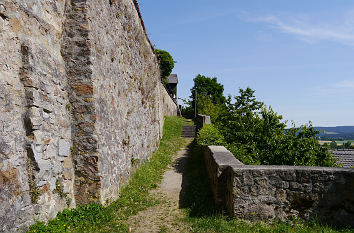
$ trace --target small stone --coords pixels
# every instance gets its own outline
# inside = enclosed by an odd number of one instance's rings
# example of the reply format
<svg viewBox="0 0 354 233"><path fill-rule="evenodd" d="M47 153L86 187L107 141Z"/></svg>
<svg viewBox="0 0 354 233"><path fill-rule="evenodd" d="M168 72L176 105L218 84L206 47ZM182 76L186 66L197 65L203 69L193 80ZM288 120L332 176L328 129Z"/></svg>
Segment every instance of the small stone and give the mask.
<svg viewBox="0 0 354 233"><path fill-rule="evenodd" d="M72 189L72 183L73 182L69 181L64 180L63 183L63 191L66 193L71 193Z"/></svg>
<svg viewBox="0 0 354 233"><path fill-rule="evenodd" d="M40 169L40 170L47 171L51 169L52 167L52 166L49 160L40 160L39 162L38 160L38 165Z"/></svg>
<svg viewBox="0 0 354 233"><path fill-rule="evenodd" d="M53 172L56 174L58 174L62 172L63 170L62 165L60 163L56 162L53 166Z"/></svg>
<svg viewBox="0 0 354 233"><path fill-rule="evenodd" d="M64 179L71 180L73 179L73 173L72 172L68 172L64 171L63 175L64 173Z"/></svg>
<svg viewBox="0 0 354 233"><path fill-rule="evenodd" d="M5 15L6 10L5 6L1 4L0 7L0 13L4 15Z"/></svg>
<svg viewBox="0 0 354 233"><path fill-rule="evenodd" d="M0 169L3 173L4 172L8 170L8 162L5 160L4 162L0 163Z"/></svg>
<svg viewBox="0 0 354 233"><path fill-rule="evenodd" d="M47 181L39 181L38 183L38 187L41 187L47 184Z"/></svg>
<svg viewBox="0 0 354 233"><path fill-rule="evenodd" d="M35 145L35 151L38 153L42 153L42 145L38 144L39 145Z"/></svg>
<svg viewBox="0 0 354 233"><path fill-rule="evenodd" d="M42 140L43 136L42 132L39 130L35 130L34 132L33 130L34 138L34 142L37 144L42 144Z"/></svg>
<svg viewBox="0 0 354 233"><path fill-rule="evenodd" d="M57 179L54 177L52 177L50 181L50 190L53 191L56 187L56 183Z"/></svg>
<svg viewBox="0 0 354 233"><path fill-rule="evenodd" d="M63 156L66 157L70 156L70 143L67 141L63 139L60 139L59 142L59 156Z"/></svg>
<svg viewBox="0 0 354 233"><path fill-rule="evenodd" d="M12 148L10 144L9 146L9 144L2 141L0 141L0 154L7 155L10 153Z"/></svg>
<svg viewBox="0 0 354 233"><path fill-rule="evenodd" d="M72 162L71 158L68 157L64 159L63 165L64 169L72 169L73 165L72 167Z"/></svg>
<svg viewBox="0 0 354 233"><path fill-rule="evenodd" d="M41 160L42 160L43 156L42 153L38 153L36 149L34 144L31 144L31 148L34 155L34 157L37 162Z"/></svg>
<svg viewBox="0 0 354 233"><path fill-rule="evenodd" d="M43 118L48 119L49 118L49 114L48 113L43 111Z"/></svg>
<svg viewBox="0 0 354 233"><path fill-rule="evenodd" d="M31 116L36 117L40 117L41 116L40 113L39 108L35 107L31 107L30 110Z"/></svg>

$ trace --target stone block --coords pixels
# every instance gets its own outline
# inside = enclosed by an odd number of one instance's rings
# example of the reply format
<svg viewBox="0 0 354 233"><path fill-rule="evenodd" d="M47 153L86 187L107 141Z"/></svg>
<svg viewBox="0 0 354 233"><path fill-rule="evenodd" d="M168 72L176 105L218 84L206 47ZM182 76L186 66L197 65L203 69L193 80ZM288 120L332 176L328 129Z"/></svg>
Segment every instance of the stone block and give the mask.
<svg viewBox="0 0 354 233"><path fill-rule="evenodd" d="M60 139L59 142L59 156L69 157L70 155L70 150L71 146L70 142L66 141L68 140Z"/></svg>
<svg viewBox="0 0 354 233"><path fill-rule="evenodd" d="M34 157L37 162L38 163L41 159L42 161L43 156L42 153L38 153L36 149L36 146L33 144L31 144L31 150L34 156Z"/></svg>
<svg viewBox="0 0 354 233"><path fill-rule="evenodd" d="M66 169L72 169L73 167L72 163L72 159L70 157L66 157L64 160L63 164L63 168Z"/></svg>
<svg viewBox="0 0 354 233"><path fill-rule="evenodd" d="M73 178L73 172L71 171L69 172L65 171L63 172L64 178L64 179L68 180L72 180Z"/></svg>
<svg viewBox="0 0 354 233"><path fill-rule="evenodd" d="M57 179L54 177L53 176L50 180L50 184L49 182L50 187L50 191L53 191L56 187L56 183Z"/></svg>
<svg viewBox="0 0 354 233"><path fill-rule="evenodd" d="M39 160L38 162L38 166L40 170L44 171L48 171L52 169L52 165L50 161L51 160Z"/></svg>

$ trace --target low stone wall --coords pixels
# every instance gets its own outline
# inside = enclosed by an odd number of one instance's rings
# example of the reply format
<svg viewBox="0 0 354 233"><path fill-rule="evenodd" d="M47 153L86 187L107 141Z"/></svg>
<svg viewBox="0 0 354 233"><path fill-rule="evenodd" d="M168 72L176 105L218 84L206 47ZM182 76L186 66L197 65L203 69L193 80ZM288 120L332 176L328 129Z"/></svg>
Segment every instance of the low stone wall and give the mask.
<svg viewBox="0 0 354 233"><path fill-rule="evenodd" d="M312 220L317 219L322 222L334 225L354 227L354 169L318 167L273 166L260 166L244 165L234 158L231 152L220 146L210 146L205 149L205 160L216 204L223 206L228 211L231 216L244 219L257 220L277 219L284 220L296 217L306 220Z"/></svg>
<svg viewBox="0 0 354 233"><path fill-rule="evenodd" d="M225 198L224 193L225 195L226 189L224 186L225 182L226 182L224 174L222 174L225 169L226 168L231 165L244 165L240 161L235 158L225 147L221 146L209 146L204 148L204 158L213 194L215 203L219 206L223 205L223 201Z"/></svg>
<svg viewBox="0 0 354 233"><path fill-rule="evenodd" d="M198 123L199 121L202 125L203 126L206 124L211 124L210 116L198 114L197 117Z"/></svg>

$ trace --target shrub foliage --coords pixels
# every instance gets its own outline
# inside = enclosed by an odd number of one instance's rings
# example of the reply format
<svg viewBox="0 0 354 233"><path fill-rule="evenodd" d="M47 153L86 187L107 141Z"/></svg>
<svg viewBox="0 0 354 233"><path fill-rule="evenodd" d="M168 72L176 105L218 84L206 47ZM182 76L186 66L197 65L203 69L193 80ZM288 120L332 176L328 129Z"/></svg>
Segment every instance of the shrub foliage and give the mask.
<svg viewBox="0 0 354 233"><path fill-rule="evenodd" d="M332 156L327 145L320 145L316 136L319 132L315 130L311 123L297 128L293 123L291 128L287 128L287 121L283 121L283 117L275 112L271 107L267 107L263 102L257 100L254 94L256 92L250 88L242 89L240 87L238 95L233 97L229 96L224 103L218 102L210 95L201 95L197 100L198 112L206 115L210 115L214 126L209 126L201 131L201 135L199 135L198 143L204 145L209 145L222 142L237 158L245 164L279 165L314 166L336 166L336 160ZM210 135L210 139L206 138Z"/></svg>
<svg viewBox="0 0 354 233"><path fill-rule="evenodd" d="M197 137L196 139L198 144L201 145L205 146L208 145L226 145L225 140L223 136L219 131L217 128L212 125L205 125L198 133Z"/></svg>

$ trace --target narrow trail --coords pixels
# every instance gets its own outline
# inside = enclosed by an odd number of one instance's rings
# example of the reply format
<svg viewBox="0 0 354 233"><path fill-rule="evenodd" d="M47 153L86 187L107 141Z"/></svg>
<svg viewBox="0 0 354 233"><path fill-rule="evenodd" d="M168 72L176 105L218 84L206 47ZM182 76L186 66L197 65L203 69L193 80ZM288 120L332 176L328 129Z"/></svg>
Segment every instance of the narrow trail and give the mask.
<svg viewBox="0 0 354 233"><path fill-rule="evenodd" d="M183 177L186 165L188 153L187 147L193 139L189 138L186 146L179 151L175 157L172 166L171 164L165 173L164 173L162 181L158 188L150 192L151 195L158 199L159 204L142 211L128 219L127 223L129 226L130 232L136 233L151 232L189 232L189 224L183 221L185 214L184 210L180 208L184 195L184 191L187 184L186 180Z"/></svg>

